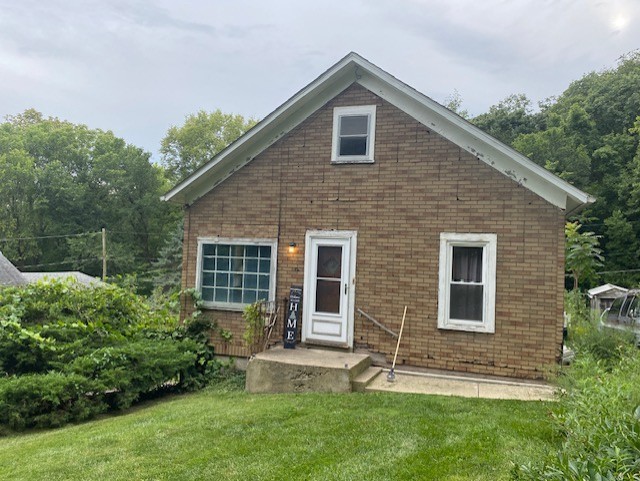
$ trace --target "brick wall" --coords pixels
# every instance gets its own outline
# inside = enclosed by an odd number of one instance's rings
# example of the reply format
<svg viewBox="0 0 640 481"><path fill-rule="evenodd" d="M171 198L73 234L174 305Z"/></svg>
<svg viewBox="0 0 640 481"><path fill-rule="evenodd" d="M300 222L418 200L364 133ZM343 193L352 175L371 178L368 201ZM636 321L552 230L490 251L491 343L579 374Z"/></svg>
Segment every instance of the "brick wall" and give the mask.
<svg viewBox="0 0 640 481"><path fill-rule="evenodd" d="M564 271L563 212L360 86L354 84L311 117L185 211L185 240L183 270L183 288L195 286L197 240L198 236L279 238L276 300L282 301L292 284L303 284L305 232L310 229L358 231L355 305L398 332L404 305L409 306L398 363L439 369L540 379L561 354ZM495 334L438 330L437 324L439 237L441 232L496 233L498 238ZM331 165L332 110L336 106L368 105L377 104L375 164ZM354 343L392 357L396 340L356 313ZM223 327L234 332L231 344L216 342L220 354L243 355L241 314L235 312L207 311ZM292 240L299 245L295 254L288 254L287 247Z"/></svg>

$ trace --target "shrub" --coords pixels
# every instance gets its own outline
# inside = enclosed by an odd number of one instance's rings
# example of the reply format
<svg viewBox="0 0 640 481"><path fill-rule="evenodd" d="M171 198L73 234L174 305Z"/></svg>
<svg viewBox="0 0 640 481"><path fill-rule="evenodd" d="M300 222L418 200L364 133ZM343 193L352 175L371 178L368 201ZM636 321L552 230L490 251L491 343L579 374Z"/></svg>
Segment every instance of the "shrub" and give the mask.
<svg viewBox="0 0 640 481"><path fill-rule="evenodd" d="M32 372L44 372L48 369L50 361L55 355L56 346L54 340L43 336L32 329L23 327L19 321L11 317L4 317L0 311L0 374L3 372L10 375Z"/></svg>
<svg viewBox="0 0 640 481"><path fill-rule="evenodd" d="M88 419L99 413L106 411L107 407L102 398L96 394L96 384L80 375L55 373L31 374L0 379L0 423L16 430L28 428L57 427L71 421L79 421Z"/></svg>
<svg viewBox="0 0 640 481"><path fill-rule="evenodd" d="M640 355L637 350L623 349L616 361L599 359L589 352L580 352L567 377L567 392L555 409L553 419L563 440L559 453L543 460L514 468L513 478L520 480L576 480L636 480L640 479L640 379Z"/></svg>
<svg viewBox="0 0 640 481"><path fill-rule="evenodd" d="M208 338L212 324L196 314L181 326L173 309L159 304L152 309L143 299L116 286L105 286L88 289L72 281L50 280L33 285L0 289L0 375L9 376L2 380L4 392L0 406L0 425L16 428L56 426L74 420L81 420L108 407L119 409L126 408L142 397L168 387L174 390L190 390L204 386L220 370Z"/></svg>
<svg viewBox="0 0 640 481"><path fill-rule="evenodd" d="M196 365L196 351L198 347L195 342L189 340L175 341L164 339L144 339L126 343L121 346L100 348L76 359L67 366L63 367L64 371L70 374L79 375L94 381L102 393L108 393L109 405L119 409L127 408L142 395L156 390L170 383L172 386L179 387L184 383L192 384L192 378L198 376Z"/></svg>
<svg viewBox="0 0 640 481"><path fill-rule="evenodd" d="M569 335L568 342L575 351L590 355L597 360L601 360L608 364L612 364L620 360L626 351L633 350L634 340L634 335L630 332L608 329L602 326L598 316L590 310L582 294L577 291L572 291L565 294L565 311L569 320L568 329Z"/></svg>

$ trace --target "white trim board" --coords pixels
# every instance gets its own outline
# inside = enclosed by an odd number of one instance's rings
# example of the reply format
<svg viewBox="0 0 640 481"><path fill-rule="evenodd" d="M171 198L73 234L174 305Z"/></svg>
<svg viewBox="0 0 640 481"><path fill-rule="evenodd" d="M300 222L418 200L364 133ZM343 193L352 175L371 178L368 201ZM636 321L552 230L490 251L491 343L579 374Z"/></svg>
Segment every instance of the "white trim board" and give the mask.
<svg viewBox="0 0 640 481"><path fill-rule="evenodd" d="M288 100L243 136L163 196L163 200L190 204L214 188L260 153L285 135L333 98L354 83L361 85L411 116L431 130L441 135L503 174L527 188L557 207L565 210L567 215L596 199L566 182L431 99L402 82L357 54L353 51Z"/></svg>

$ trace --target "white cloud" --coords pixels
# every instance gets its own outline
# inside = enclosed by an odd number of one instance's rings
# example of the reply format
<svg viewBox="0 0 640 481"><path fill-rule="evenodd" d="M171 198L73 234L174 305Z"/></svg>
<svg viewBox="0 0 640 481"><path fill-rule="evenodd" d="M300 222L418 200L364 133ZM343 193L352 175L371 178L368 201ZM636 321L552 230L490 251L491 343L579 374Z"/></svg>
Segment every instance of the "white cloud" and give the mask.
<svg viewBox="0 0 640 481"><path fill-rule="evenodd" d="M0 104L8 115L33 106L44 113L110 130L149 151L156 151L169 125L181 123L186 114L205 108L263 117L352 49L439 102L457 88L466 108L477 115L511 93L525 93L535 101L561 93L571 81L590 71L613 66L618 57L640 45L640 2L629 0L530 0L526 1L488 0L483 2L462 0L349 0L320 2L278 1L130 1L0 0Z"/></svg>

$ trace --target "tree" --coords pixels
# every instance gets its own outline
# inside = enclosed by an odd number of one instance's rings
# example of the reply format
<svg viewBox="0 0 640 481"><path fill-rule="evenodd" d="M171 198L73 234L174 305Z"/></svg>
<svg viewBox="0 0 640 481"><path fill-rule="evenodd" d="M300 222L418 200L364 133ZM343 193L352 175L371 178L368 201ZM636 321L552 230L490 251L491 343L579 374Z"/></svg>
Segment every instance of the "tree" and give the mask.
<svg viewBox="0 0 640 481"><path fill-rule="evenodd" d="M164 245L160 250L158 260L153 263L154 271L153 282L154 286L164 292L176 291L180 289L181 285L182 259L182 247L184 232L184 225L182 221L177 223L176 227L167 239Z"/></svg>
<svg viewBox="0 0 640 481"><path fill-rule="evenodd" d="M604 267L606 272L605 277L605 281L618 283L628 287L637 284L639 277L638 273L625 272L640 268L640 262L639 253L640 247L631 223L626 218L620 210L616 210L610 217L605 220L605 239L604 248L606 249L607 255Z"/></svg>
<svg viewBox="0 0 640 481"><path fill-rule="evenodd" d="M446 97L443 105L450 110L456 113L463 118L468 119L469 117L469 112L465 109L462 108L462 98L458 91L454 89L453 93Z"/></svg>
<svg viewBox="0 0 640 481"><path fill-rule="evenodd" d="M201 110L195 114L188 115L181 127L171 126L162 141L160 150L163 162L171 179L175 182L188 176L248 130L257 122L253 119L244 119L242 115L224 113L218 109L212 112Z"/></svg>
<svg viewBox="0 0 640 481"><path fill-rule="evenodd" d="M151 163L149 154L117 137L111 132L94 129L53 118L46 118L40 113L32 109L8 118L0 127L0 238L12 239L0 243L0 249L20 267L30 270L64 270L80 268L95 276L101 272L101 244L98 232L105 226L109 234L108 250L110 274L127 273L148 268L180 215L176 206L161 202L159 197L168 190L169 184L162 168Z"/></svg>
<svg viewBox="0 0 640 481"><path fill-rule="evenodd" d="M592 279L596 276L596 270L603 265L604 259L602 255L602 251L599 247L599 242L598 237L592 232L579 232L582 226L577 222L568 222L565 226L565 235L566 239L565 250L565 266L566 270L573 278L573 290L579 290L579 281L584 281Z"/></svg>
<svg viewBox="0 0 640 481"><path fill-rule="evenodd" d="M479 115L472 120L473 123L491 135L510 146L519 135L531 133L537 131L541 120L540 114L533 114L530 100L523 94L509 96L495 105L490 107L489 112Z"/></svg>

